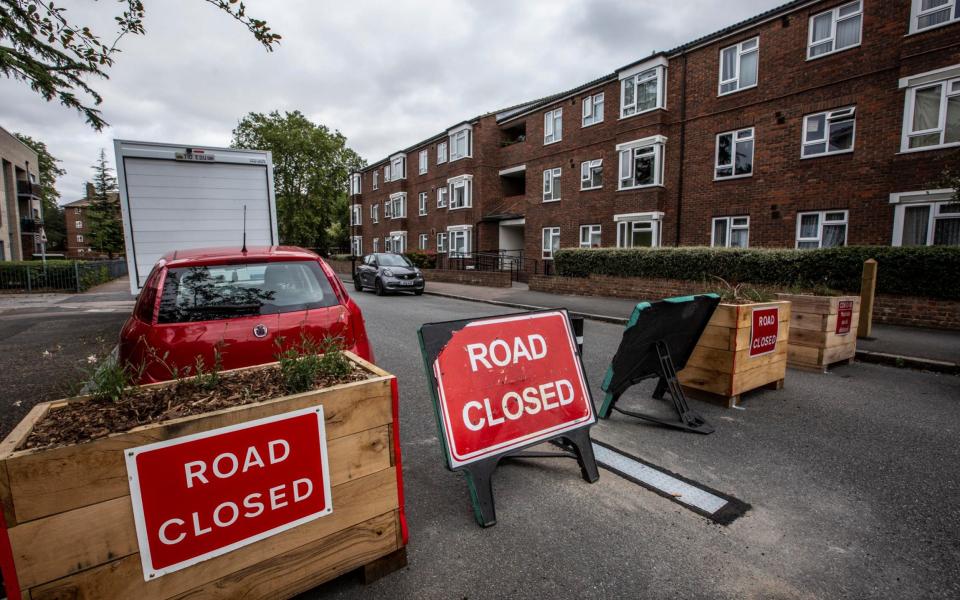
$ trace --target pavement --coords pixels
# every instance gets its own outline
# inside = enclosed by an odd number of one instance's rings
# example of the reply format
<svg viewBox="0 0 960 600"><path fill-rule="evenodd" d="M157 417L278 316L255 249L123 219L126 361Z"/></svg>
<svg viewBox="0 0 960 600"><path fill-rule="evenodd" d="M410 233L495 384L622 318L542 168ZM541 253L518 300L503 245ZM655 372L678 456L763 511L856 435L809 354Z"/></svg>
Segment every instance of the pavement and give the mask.
<svg viewBox="0 0 960 600"><path fill-rule="evenodd" d="M960 331L938 330L874 324L871 339L858 339L858 360L913 367L960 374ZM625 323L637 302L645 299L632 300L616 298L552 294L530 291L525 284L516 284L511 288L497 288L438 282L428 282L425 293L452 298L477 301L519 308L565 308L572 312L582 314L593 319L615 323Z"/></svg>

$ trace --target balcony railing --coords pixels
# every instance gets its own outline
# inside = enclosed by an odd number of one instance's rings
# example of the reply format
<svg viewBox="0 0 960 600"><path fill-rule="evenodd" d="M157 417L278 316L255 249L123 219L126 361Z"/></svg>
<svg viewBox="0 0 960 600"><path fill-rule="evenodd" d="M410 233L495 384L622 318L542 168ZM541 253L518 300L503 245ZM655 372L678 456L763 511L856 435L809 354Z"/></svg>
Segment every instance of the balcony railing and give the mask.
<svg viewBox="0 0 960 600"><path fill-rule="evenodd" d="M21 218L20 223L20 229L22 234L33 233L38 233L43 225L43 221L39 219L27 218Z"/></svg>
<svg viewBox="0 0 960 600"><path fill-rule="evenodd" d="M40 198L40 186L27 180L17 180L17 194L21 197L31 197Z"/></svg>

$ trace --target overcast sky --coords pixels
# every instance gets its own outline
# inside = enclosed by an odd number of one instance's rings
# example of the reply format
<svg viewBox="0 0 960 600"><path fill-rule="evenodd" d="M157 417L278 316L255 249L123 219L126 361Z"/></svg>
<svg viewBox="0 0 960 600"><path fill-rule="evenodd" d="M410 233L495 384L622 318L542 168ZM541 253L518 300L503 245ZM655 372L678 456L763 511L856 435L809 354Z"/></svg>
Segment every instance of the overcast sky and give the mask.
<svg viewBox="0 0 960 600"><path fill-rule="evenodd" d="M113 138L225 147L238 120L249 111L301 110L312 120L343 132L352 148L371 162L473 116L577 86L655 51L671 48L781 4L785 0L599 0L572 2L557 0L395 0L387 3L362 0L245 0L249 14L266 20L284 39L275 52L267 53L243 27L202 0L147 0L146 35L125 37L109 79L92 83L104 97L102 112L111 127L98 134L77 113L33 94L25 84L0 77L0 126L43 140L68 172L57 184L64 203L79 198L100 148L106 148L112 164ZM61 0L76 23L108 23L95 31L107 38L109 12L120 6L111 1Z"/></svg>

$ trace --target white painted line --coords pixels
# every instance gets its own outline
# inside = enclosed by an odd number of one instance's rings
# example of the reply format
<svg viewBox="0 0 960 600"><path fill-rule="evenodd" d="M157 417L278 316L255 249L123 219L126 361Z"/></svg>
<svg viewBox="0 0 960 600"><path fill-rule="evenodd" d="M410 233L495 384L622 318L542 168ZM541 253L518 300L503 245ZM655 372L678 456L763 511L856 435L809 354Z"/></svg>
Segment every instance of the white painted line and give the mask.
<svg viewBox="0 0 960 600"><path fill-rule="evenodd" d="M674 498L677 502L691 506L705 513L712 515L727 505L728 500L720 497L606 447L593 443L595 457L597 462L661 492Z"/></svg>

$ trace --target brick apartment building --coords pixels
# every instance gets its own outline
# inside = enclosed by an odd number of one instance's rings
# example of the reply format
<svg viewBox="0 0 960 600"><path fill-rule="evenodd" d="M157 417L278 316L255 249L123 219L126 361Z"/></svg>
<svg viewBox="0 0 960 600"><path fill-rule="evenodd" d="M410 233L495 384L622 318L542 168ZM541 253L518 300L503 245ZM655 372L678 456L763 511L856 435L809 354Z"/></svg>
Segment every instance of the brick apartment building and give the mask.
<svg viewBox="0 0 960 600"><path fill-rule="evenodd" d="M960 0L797 0L667 52L659 52L571 90L470 119L370 165L350 178L352 251L497 252L548 261L556 248L691 245L810 248L843 245L960 245L960 204L945 202L952 194L936 184L947 163L960 164Z"/></svg>
<svg viewBox="0 0 960 600"><path fill-rule="evenodd" d="M39 185L38 158L36 153L13 135L0 127L0 261L30 259L34 253L40 253L40 234L43 224L43 220Z"/></svg>
<svg viewBox="0 0 960 600"><path fill-rule="evenodd" d="M67 257L89 259L106 257L109 255L97 251L91 246L92 240L90 236L91 224L88 217L90 208L95 193L92 183L86 183L86 197L63 205L65 222ZM119 206L119 192L108 192L107 198Z"/></svg>

